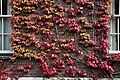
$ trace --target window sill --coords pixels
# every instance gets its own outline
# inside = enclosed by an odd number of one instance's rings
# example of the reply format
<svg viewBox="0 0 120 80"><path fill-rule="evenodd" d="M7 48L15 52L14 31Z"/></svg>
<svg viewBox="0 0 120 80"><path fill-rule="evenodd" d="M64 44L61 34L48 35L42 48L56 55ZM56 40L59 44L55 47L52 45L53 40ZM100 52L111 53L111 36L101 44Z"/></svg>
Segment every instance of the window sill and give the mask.
<svg viewBox="0 0 120 80"><path fill-rule="evenodd" d="M57 77L59 78L55 77L50 78L38 77L21 77L17 80L95 80L92 78L88 78L84 77L86 78L79 77L75 78L67 77ZM109 78L99 78L96 80L112 80ZM120 78L114 78L114 80L120 80ZM10 78L7 80L12 80ZM13 80L15 80L14 78Z"/></svg>
<svg viewBox="0 0 120 80"><path fill-rule="evenodd" d="M110 54L116 54L120 53L120 51L109 51Z"/></svg>
<svg viewBox="0 0 120 80"><path fill-rule="evenodd" d="M11 17L13 15L0 15L0 17Z"/></svg>
<svg viewBox="0 0 120 80"><path fill-rule="evenodd" d="M11 54L15 51L8 50L0 50L0 54ZM120 53L120 51L109 51L110 54L115 54Z"/></svg>
<svg viewBox="0 0 120 80"><path fill-rule="evenodd" d="M0 50L0 54L11 54L15 51L8 50Z"/></svg>
<svg viewBox="0 0 120 80"><path fill-rule="evenodd" d="M21 77L17 80L94 80L91 78L84 78L78 77L74 78L68 77L53 77L49 78L39 77ZM10 78L7 80L12 80ZM13 80L14 80L14 79L13 78Z"/></svg>

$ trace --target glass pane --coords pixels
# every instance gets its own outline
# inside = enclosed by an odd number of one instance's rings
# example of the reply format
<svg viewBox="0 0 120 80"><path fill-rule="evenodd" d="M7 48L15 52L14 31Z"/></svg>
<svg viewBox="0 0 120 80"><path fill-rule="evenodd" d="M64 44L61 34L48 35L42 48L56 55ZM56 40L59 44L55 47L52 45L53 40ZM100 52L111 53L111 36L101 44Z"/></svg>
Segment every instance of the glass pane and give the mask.
<svg viewBox="0 0 120 80"><path fill-rule="evenodd" d="M11 13L11 8L10 4L11 0L6 0L8 1L7 4L7 14L10 15Z"/></svg>
<svg viewBox="0 0 120 80"><path fill-rule="evenodd" d="M4 35L4 50L11 50L10 37L10 35Z"/></svg>
<svg viewBox="0 0 120 80"><path fill-rule="evenodd" d="M0 17L0 33L2 33L2 19Z"/></svg>
<svg viewBox="0 0 120 80"><path fill-rule="evenodd" d="M7 15L8 13L8 16L11 12L10 1L12 0L2 0L2 13L3 15Z"/></svg>
<svg viewBox="0 0 120 80"><path fill-rule="evenodd" d="M111 41L111 47L113 51L118 50L117 47L118 49L118 36L116 35L111 35L111 39L110 37Z"/></svg>
<svg viewBox="0 0 120 80"><path fill-rule="evenodd" d="M0 51L2 48L2 36L0 34Z"/></svg>
<svg viewBox="0 0 120 80"><path fill-rule="evenodd" d="M10 18L4 18L4 33L11 33L11 25L10 22L11 24L10 20L11 22Z"/></svg>
<svg viewBox="0 0 120 80"><path fill-rule="evenodd" d="M118 32L117 28L118 24L118 18L114 18L116 19L113 21L113 26L111 28L111 32L113 33L117 33Z"/></svg>
<svg viewBox="0 0 120 80"><path fill-rule="evenodd" d="M119 14L119 0L115 0L115 14Z"/></svg>

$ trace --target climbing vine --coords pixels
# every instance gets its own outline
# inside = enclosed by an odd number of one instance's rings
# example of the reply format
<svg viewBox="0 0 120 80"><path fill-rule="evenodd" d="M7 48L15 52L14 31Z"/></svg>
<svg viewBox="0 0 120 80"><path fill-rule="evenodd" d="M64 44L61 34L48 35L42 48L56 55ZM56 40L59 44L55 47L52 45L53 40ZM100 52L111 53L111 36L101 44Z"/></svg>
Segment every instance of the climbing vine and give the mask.
<svg viewBox="0 0 120 80"><path fill-rule="evenodd" d="M115 73L115 69L113 65L114 62L119 62L120 60L120 54L109 55L109 47L110 45L108 41L110 26L109 24L110 22L111 17L109 9L111 2L110 0L11 0L12 14L11 22L12 28L12 32L10 41L13 43L11 45L14 52L10 58L10 62L14 63L16 60L21 58L24 59L31 59L35 60L39 62L39 67L41 70L44 77L54 77L52 76L64 77L68 76L73 77L78 77L76 76L84 77L113 77L110 75ZM3 60L0 60L1 71L0 72L0 79L6 80L9 75L12 78L18 79L20 77L17 75L9 74L9 71L22 71L25 73L30 73L30 69L34 66L30 63L25 66L18 66L14 69L12 68L8 70L6 70L7 67L1 67L5 64ZM92 69L92 70L97 69L103 71L105 75L94 76L94 73L90 76L89 71L91 70L86 69L86 67Z"/></svg>

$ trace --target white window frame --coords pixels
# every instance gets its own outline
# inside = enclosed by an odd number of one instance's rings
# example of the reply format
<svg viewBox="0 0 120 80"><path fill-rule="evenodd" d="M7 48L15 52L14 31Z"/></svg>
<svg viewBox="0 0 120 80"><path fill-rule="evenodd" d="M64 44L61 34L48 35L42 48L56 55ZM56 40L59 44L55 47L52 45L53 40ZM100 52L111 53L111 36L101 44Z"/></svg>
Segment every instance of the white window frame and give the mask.
<svg viewBox="0 0 120 80"><path fill-rule="evenodd" d="M2 50L0 50L0 54L4 54L2 55L7 54L12 54L14 52L10 50L5 50L3 49L4 47L4 36L5 34L8 35L9 34L10 36L11 33L4 33L4 28L3 19L6 18L11 18L12 15L3 15L2 12L3 11L2 8L2 0L0 0L1 2L1 12L0 17L2 20L2 25L1 23L2 29L2 33L0 33L1 37L2 35Z"/></svg>
<svg viewBox="0 0 120 80"><path fill-rule="evenodd" d="M110 23L111 27L110 31L110 44L111 44L109 52L112 54L113 53L120 53L120 49L119 44L120 46L119 38L120 40L120 31L119 33L120 26L120 22L119 24L120 18L120 0L119 1L119 14L116 15L115 12L115 2L116 1L112 0L112 3L110 7L111 11L110 13L112 16L111 22ZM111 35L117 35L118 40L117 38L118 44L117 42L118 46L117 44L117 50L112 50L113 48L112 44L114 44L112 40L114 39L111 37ZM118 21L117 28L117 32L115 32L113 33L112 27L115 26L115 22L114 18L117 18L117 23ZM115 44L116 44L116 43L115 42Z"/></svg>

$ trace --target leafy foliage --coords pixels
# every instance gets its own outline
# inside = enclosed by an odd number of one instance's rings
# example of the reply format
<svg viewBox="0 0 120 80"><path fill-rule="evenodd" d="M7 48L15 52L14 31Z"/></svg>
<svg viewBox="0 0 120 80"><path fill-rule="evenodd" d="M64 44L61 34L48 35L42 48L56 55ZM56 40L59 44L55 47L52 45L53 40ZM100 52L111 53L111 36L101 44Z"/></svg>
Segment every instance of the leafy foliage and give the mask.
<svg viewBox="0 0 120 80"><path fill-rule="evenodd" d="M111 17L109 13L109 4L112 2L109 0L104 1L98 0L95 1L89 0L39 0L11 0L12 13L11 23L13 32L12 31L11 37L12 47L14 51L13 55L10 57L10 61L13 62L17 59L20 58L27 59L33 59L37 60L40 64L40 68L42 69L43 76L47 77L58 76L63 76L65 75L73 77L78 76L89 76L88 72L85 68L81 68L80 65L83 65L89 68L89 67L93 69L94 68L103 70L109 73L110 72L115 72L114 68L112 64L113 61L120 61L118 56L117 55L109 56L108 57L109 53L108 51L110 46L108 40L110 27L109 23ZM30 73L29 68L32 68L32 64L29 64L25 66L27 67L21 66L17 66L16 70L25 72L26 73ZM6 75L1 72L0 77L0 79L2 79L6 80ZM18 79L18 76L15 76L16 79Z"/></svg>

